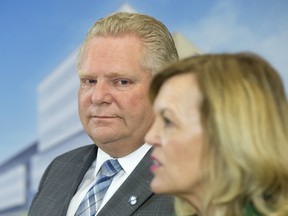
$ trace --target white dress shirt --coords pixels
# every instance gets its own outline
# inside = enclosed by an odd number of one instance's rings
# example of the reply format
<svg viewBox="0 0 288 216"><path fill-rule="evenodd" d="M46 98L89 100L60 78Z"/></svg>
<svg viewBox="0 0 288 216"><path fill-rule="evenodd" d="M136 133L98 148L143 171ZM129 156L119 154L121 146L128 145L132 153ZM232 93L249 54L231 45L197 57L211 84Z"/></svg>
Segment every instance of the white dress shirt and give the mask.
<svg viewBox="0 0 288 216"><path fill-rule="evenodd" d="M122 168L120 172L115 175L107 191L97 212L99 212L108 201L127 178L132 172L148 151L152 146L145 144L140 147L140 148L128 155L122 158L117 158ZM84 176L82 181L78 188L76 193L71 200L68 209L66 216L74 216L80 204L89 190L95 182L97 175L103 163L107 160L112 159L109 155L104 152L98 147L97 156L96 158Z"/></svg>

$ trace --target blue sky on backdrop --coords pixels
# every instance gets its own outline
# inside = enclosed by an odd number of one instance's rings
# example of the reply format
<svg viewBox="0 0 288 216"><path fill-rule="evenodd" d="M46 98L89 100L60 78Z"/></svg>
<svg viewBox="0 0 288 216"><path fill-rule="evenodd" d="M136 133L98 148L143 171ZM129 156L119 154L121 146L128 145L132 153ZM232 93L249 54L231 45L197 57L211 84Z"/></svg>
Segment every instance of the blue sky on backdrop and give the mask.
<svg viewBox="0 0 288 216"><path fill-rule="evenodd" d="M25 0L0 0L0 6L0 131L0 163L15 154L37 139L37 96L36 91L38 83L66 57L80 45L89 27L98 19L118 9L123 3L127 3L139 12L148 14L160 20L173 32L180 32L204 52L224 52L253 51L268 59L281 74L288 90L288 0L283 0L176 0L132 0L128 1L118 0Z"/></svg>

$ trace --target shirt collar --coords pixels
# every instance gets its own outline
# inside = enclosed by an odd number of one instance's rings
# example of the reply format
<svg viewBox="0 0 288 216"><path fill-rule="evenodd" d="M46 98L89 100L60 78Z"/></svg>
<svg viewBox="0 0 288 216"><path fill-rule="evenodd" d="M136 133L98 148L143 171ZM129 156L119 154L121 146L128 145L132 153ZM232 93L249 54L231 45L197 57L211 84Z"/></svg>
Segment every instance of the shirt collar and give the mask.
<svg viewBox="0 0 288 216"><path fill-rule="evenodd" d="M125 172L125 174L126 172L129 176L135 168L142 159L144 157L151 147L152 146L146 143L143 145L135 151L121 158L116 158ZM115 158L113 158L102 150L103 149L98 148L96 162L95 170L94 174L94 178L95 178L102 165L106 160L115 159ZM133 163L130 162L133 161Z"/></svg>

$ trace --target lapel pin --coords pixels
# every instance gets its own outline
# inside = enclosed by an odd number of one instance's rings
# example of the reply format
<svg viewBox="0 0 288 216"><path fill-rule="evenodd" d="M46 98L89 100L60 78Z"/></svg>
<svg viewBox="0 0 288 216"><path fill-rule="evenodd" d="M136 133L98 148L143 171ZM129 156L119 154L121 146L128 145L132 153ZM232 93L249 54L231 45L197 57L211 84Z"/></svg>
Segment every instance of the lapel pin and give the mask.
<svg viewBox="0 0 288 216"><path fill-rule="evenodd" d="M129 201L130 205L135 205L137 202L137 197L136 196L132 196L130 197L128 203Z"/></svg>

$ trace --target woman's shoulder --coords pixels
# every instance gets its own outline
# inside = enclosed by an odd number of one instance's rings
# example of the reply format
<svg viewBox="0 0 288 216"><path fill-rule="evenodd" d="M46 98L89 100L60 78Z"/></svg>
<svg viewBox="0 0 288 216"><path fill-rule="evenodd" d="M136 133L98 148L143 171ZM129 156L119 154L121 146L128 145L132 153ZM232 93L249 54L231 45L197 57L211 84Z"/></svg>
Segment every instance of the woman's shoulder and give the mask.
<svg viewBox="0 0 288 216"><path fill-rule="evenodd" d="M245 210L245 216L261 216L261 214L260 214L252 203L250 203L246 205Z"/></svg>

